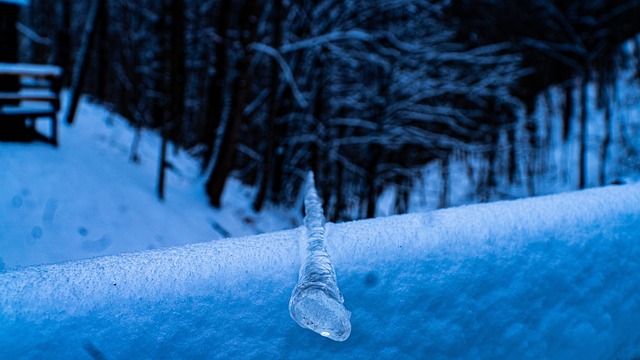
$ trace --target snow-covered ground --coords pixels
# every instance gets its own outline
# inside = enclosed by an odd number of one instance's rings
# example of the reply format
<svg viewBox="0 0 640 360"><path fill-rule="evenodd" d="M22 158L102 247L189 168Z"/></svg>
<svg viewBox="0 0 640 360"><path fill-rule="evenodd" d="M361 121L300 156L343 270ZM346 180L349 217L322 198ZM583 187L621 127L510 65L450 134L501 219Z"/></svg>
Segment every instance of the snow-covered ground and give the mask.
<svg viewBox="0 0 640 360"><path fill-rule="evenodd" d="M122 119L99 106L84 101L80 106L76 124L72 126L60 125L58 149L43 143L14 143L0 142L0 271L20 266L48 263L207 241L228 236L243 236L293 227L299 220L294 213L271 208L257 215L250 210L251 191L233 180L225 191L222 210L215 210L208 206L197 161L181 151L176 155L170 150L169 160L174 166L174 170L168 172L165 203L160 203L154 193L157 180L159 142L158 135L143 130L139 150L140 164L129 161L134 130ZM49 122L40 119L41 132L47 134Z"/></svg>
<svg viewBox="0 0 640 360"><path fill-rule="evenodd" d="M304 232L301 228L282 232L35 267L0 274L0 358L97 359L217 358L222 359L422 359L631 359L640 356L640 287L637 276L640 269L640 185L624 185L545 197L478 205L326 226L326 245L334 263L346 307L351 311L352 335L344 342L335 342L299 327L288 315L288 303L300 267L299 241Z"/></svg>
<svg viewBox="0 0 640 360"><path fill-rule="evenodd" d="M42 144L0 143L0 269L70 260L207 241L224 237L236 237L290 228L300 224L300 209L281 209L270 207L258 214L253 213L250 204L256 192L231 179L225 191L221 210L213 210L207 204L199 163L182 150L176 154L170 149L169 160L175 168L169 171L165 203L159 202L154 194L157 180L159 139L156 133L143 130L138 152L141 161L138 165L130 161L134 131L123 119L101 107L85 101L81 103L76 126L60 125L60 148ZM538 173L533 181L534 195L571 191L577 187L578 135L576 123L567 143L562 143L561 134L562 90L553 86L540 99L535 115L541 138L548 139L550 147L540 150ZM636 182L640 177L640 99L635 74L630 70L621 73L616 83L617 95L614 108L612 140L606 171L606 181ZM481 154L459 154L451 159L448 204L454 206L479 202L479 175L485 173L488 165ZM425 167L411 194L409 212L429 211L438 207L442 183L440 163L435 162ZM602 138L603 110L596 108L596 90L593 84L589 88L589 186L595 186L601 165L599 155ZM529 163L527 151L519 149L518 181L514 184L506 183L504 171L498 176L499 190L483 200L511 199L527 196L525 164ZM389 188L379 199L376 216L386 216L394 213L395 189ZM48 121L41 121L42 131L48 133ZM574 117L579 116L579 101L575 101ZM520 143L526 142L525 134L518 134Z"/></svg>
<svg viewBox="0 0 640 360"><path fill-rule="evenodd" d="M178 358L367 358L398 359L431 358L628 359L640 356L640 287L635 275L640 271L640 185L616 186L554 196L456 208L326 226L326 241L351 318L352 334L344 343L333 342L298 326L288 315L288 304L300 265L301 228L273 233L300 224L300 211L270 208L257 215L249 210L253 191L232 180L224 193L222 210L208 207L197 162L184 152L169 153L174 169L169 172L165 203L155 197L159 141L157 135L143 130L138 164L129 161L134 133L124 120L95 105L83 101L75 126L61 125L58 149L43 143L0 143L0 359L41 358L55 359ZM452 164L452 203L467 203L474 184L464 182L468 159ZM637 101L616 115L617 127L637 124ZM535 185L545 193L570 189L574 180L570 177L559 185L543 178ZM636 165L618 164L625 159L614 157L608 171L609 180ZM427 205L420 209L433 208L438 195L433 193ZM564 167L555 166L549 177L560 176Z"/></svg>

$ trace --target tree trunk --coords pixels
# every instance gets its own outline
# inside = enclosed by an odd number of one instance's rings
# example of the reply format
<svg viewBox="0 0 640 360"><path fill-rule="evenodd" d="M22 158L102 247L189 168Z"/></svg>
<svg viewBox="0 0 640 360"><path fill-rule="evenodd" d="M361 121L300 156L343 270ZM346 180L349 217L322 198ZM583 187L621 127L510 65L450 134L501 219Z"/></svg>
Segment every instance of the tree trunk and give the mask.
<svg viewBox="0 0 640 360"><path fill-rule="evenodd" d="M366 218L371 218L375 217L377 202L378 188L380 185L378 182L378 166L383 150L380 144L374 143L369 146L369 162L367 166L367 207ZM370 75L374 85L377 85L377 95L373 102L373 111L372 113L373 123L377 124L377 128L374 133L374 136L383 131L384 113L386 96L388 91L389 83L389 76L383 68L375 67Z"/></svg>
<svg viewBox="0 0 640 360"><path fill-rule="evenodd" d="M604 132L600 149L600 170L598 182L600 186L606 185L606 167L611 139L613 114L612 93L611 86L605 84L604 89L606 93L604 96L605 106L603 130Z"/></svg>
<svg viewBox="0 0 640 360"><path fill-rule="evenodd" d="M344 186L343 178L344 166L340 161L336 161L336 189L335 187L336 201L335 210L332 217L331 221L336 222L343 219L344 214L346 209L345 198L343 192L344 191L343 184Z"/></svg>
<svg viewBox="0 0 640 360"><path fill-rule="evenodd" d="M566 143L570 135L571 131L571 127L574 107L573 92L574 88L573 85L569 85L564 88L565 99L563 113L562 139Z"/></svg>
<svg viewBox="0 0 640 360"><path fill-rule="evenodd" d="M508 180L510 184L514 184L517 180L518 166L517 167L516 136L516 127L517 123L512 123L514 124L510 124L506 131L508 146L509 147L507 156L508 156L507 162L508 170Z"/></svg>
<svg viewBox="0 0 640 360"><path fill-rule="evenodd" d="M102 6L100 4L101 0L93 0L90 10L87 16L87 21L83 33L81 45L76 58L74 66L72 82L70 93L70 98L66 113L65 122L71 125L74 121L75 115L88 65L90 53L95 35L95 24L99 11Z"/></svg>
<svg viewBox="0 0 640 360"><path fill-rule="evenodd" d="M377 201L378 183L377 179L378 175L378 163L381 153L380 145L376 144L369 145L369 161L367 167L367 178L365 179L367 188L367 205L365 217L368 218L373 218L375 217Z"/></svg>
<svg viewBox="0 0 640 360"><path fill-rule="evenodd" d="M159 162L159 170L157 191L157 195L160 201L164 200L165 196L165 177L167 162L166 158L168 137L166 129L167 128L166 124L163 124L161 133L162 137L161 144Z"/></svg>
<svg viewBox="0 0 640 360"><path fill-rule="evenodd" d="M70 0L62 0L59 4L59 23L57 26L57 43L53 50L53 62L59 66L64 70L65 77L64 82L65 86L69 85L69 76L66 76L71 68L71 56L72 52L71 47L71 36L70 31L72 3Z"/></svg>
<svg viewBox="0 0 640 360"><path fill-rule="evenodd" d="M481 202L485 202L490 200L492 196L496 191L497 185L497 169L498 145L498 139L499 139L497 134L492 134L490 137L490 141L491 147L487 155L487 164L488 166L486 178L483 188L481 192Z"/></svg>
<svg viewBox="0 0 640 360"><path fill-rule="evenodd" d="M578 183L578 189L583 189L587 187L588 178L587 167L587 153L588 149L587 145L588 139L588 91L589 75L585 73L581 88L580 109L581 107L580 124L579 156Z"/></svg>
<svg viewBox="0 0 640 360"><path fill-rule="evenodd" d="M273 178L272 173L274 171L273 166L275 161L274 157L274 153L278 142L276 124L277 110L279 105L278 100L278 93L280 85L279 76L280 78L280 71L277 59L271 58L271 74L270 82L271 92L269 98L267 141L267 147L264 156L264 166L262 172L263 174L253 206L255 211L260 211L264 204L267 194L268 189L270 188L269 183ZM282 0L274 0L273 9L273 41L272 45L274 49L279 49L281 45L282 29Z"/></svg>
<svg viewBox="0 0 640 360"><path fill-rule="evenodd" d="M449 196L450 180L449 155L442 157L441 166L442 188L440 193L440 197L439 201L438 208L445 208L449 206Z"/></svg>
<svg viewBox="0 0 640 360"><path fill-rule="evenodd" d="M170 16L171 22L167 27L170 34L169 39L169 71L170 75L169 79L170 87L169 101L167 103L167 108L164 113L168 113L168 116L163 114L163 122L161 131L162 137L160 156L158 188L158 196L160 200L164 200L165 176L166 169L169 164L166 159L167 155L167 144L170 137L175 139L180 136L174 132L179 129L184 112L184 95L185 51L184 44L185 40L184 11L184 5L183 0L169 0L171 1L166 19Z"/></svg>
<svg viewBox="0 0 640 360"><path fill-rule="evenodd" d="M367 205L365 217L368 218L374 218L376 210L377 190L376 167L375 154L375 150L374 148L372 159L370 162L367 173L368 173L368 177L366 178L367 190Z"/></svg>
<svg viewBox="0 0 640 360"><path fill-rule="evenodd" d="M544 92L544 95L546 106L545 118L544 122L545 136L542 142L542 147L544 150L548 150L552 147L553 141L552 137L553 125L553 118L555 110L554 107L553 94L551 93L551 89L547 88ZM542 172L546 171L543 167ZM543 166L546 164L543 162Z"/></svg>
<svg viewBox="0 0 640 360"><path fill-rule="evenodd" d="M185 60L186 56L185 51L185 11L184 0L171 0L171 25L169 28L171 32L171 46L170 50L171 58L171 77L170 81L171 85L171 96L170 100L171 108L171 122L169 128L171 132L171 138L177 142L181 139L182 121L184 114L185 84Z"/></svg>
<svg viewBox="0 0 640 360"><path fill-rule="evenodd" d="M538 125L534 115L534 106L533 102L526 104L526 122L525 127L528 137L528 152L529 156L526 160L527 178L527 192L528 196L534 196L536 192L535 185L535 179L538 174L536 170L537 169L539 145Z"/></svg>
<svg viewBox="0 0 640 360"><path fill-rule="evenodd" d="M202 166L202 170L206 169L211 161L214 161L215 143L221 141L216 135L220 126L223 126L226 121L223 121L226 94L228 66L229 38L229 21L231 16L232 0L221 0L218 12L218 26L217 31L220 39L216 46L215 72L210 81L209 96L204 136L204 141L206 146Z"/></svg>
<svg viewBox="0 0 640 360"><path fill-rule="evenodd" d="M184 115L185 91L185 60L186 56L185 41L185 9L184 0L171 0L170 12L172 21L169 27L170 33L170 102L169 100L171 114L169 128L170 136L176 143L180 143L182 124Z"/></svg>
<svg viewBox="0 0 640 360"><path fill-rule="evenodd" d="M153 109L153 116L154 122L159 121L160 127L161 142L159 152L157 195L159 200L163 201L165 196L165 179L167 162L166 158L168 137L168 131L169 125L173 116L173 105L171 96L169 96L169 88L171 84L167 83L172 79L167 79L167 76L171 76L171 66L169 56L171 41L171 36L169 33L170 19L170 6L166 6L166 1L174 1L172 0L163 0L162 13L156 25L156 31L160 40L160 48L156 53L156 60L160 65L160 74L154 89L162 96L156 99Z"/></svg>
<svg viewBox="0 0 640 360"><path fill-rule="evenodd" d="M230 118L229 119L230 123L226 126L220 147L219 159L215 161L215 165L212 170L206 185L206 189L211 205L215 207L220 207L222 195L227 180L233 167L233 162L235 158L235 152L247 96L249 88L250 78L249 70L252 57L252 53L249 49L249 45L253 42L256 36L259 6L257 0L247 0L244 5L244 11L239 12L244 15L240 21L241 26L240 33L246 33L242 38L242 43L244 51L243 57L238 61L237 68L237 75L232 88L232 97Z"/></svg>
<svg viewBox="0 0 640 360"><path fill-rule="evenodd" d="M112 75L110 60L110 44L109 23L108 18L109 14L108 9L108 2L102 0L98 20L97 18L98 34L98 39L96 73L96 97L102 101L107 101L107 95L111 92L107 88L112 82L108 80L108 76Z"/></svg>
<svg viewBox="0 0 640 360"><path fill-rule="evenodd" d="M396 189L396 193L395 202L394 206L396 214L406 214L409 210L409 198L410 188L411 182L409 178L403 176L402 180L398 184Z"/></svg>

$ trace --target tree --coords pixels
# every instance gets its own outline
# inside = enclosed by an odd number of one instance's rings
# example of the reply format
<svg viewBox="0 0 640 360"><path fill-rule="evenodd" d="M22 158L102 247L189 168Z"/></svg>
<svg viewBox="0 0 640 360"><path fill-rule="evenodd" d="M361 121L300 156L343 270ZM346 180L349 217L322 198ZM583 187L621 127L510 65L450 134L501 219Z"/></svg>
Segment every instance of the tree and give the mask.
<svg viewBox="0 0 640 360"><path fill-rule="evenodd" d="M169 45L166 52L170 54L168 70L169 74L170 91L167 109L163 115L163 122L161 130L162 139L161 144L159 165L158 188L158 196L161 200L164 199L165 176L166 169L169 164L166 159L167 145L170 135L177 141L180 135L175 131L180 129L181 119L184 115L184 101L185 91L184 87L185 61L185 49L184 45L185 39L184 0L170 0L169 5L164 18L170 23L165 25L169 28Z"/></svg>
<svg viewBox="0 0 640 360"><path fill-rule="evenodd" d="M104 0L93 0L87 19L83 33L82 40L74 65L70 94L69 104L66 110L65 117L65 121L68 125L73 123L88 66L88 61L93 42L95 36L96 22L99 16L99 11L102 7L100 3Z"/></svg>
<svg viewBox="0 0 640 360"><path fill-rule="evenodd" d="M245 0L240 14L239 29L243 54L236 66L236 75L231 90L232 96L228 124L225 124L220 142L220 151L214 161L214 165L206 185L206 189L211 205L219 207L221 203L221 199L225 184L232 169L240 126L243 120L250 79L250 66L252 58L252 52L249 46L255 39L259 14L259 8L257 0Z"/></svg>

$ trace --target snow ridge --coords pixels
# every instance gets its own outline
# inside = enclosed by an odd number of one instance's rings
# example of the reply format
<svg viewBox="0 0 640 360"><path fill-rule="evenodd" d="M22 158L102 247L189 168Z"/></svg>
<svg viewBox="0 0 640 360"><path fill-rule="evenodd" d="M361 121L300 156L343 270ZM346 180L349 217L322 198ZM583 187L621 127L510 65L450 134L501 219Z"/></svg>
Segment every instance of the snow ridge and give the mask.
<svg viewBox="0 0 640 360"><path fill-rule="evenodd" d="M344 343L326 340L297 326L286 309L300 268L300 243L305 227L284 231L49 265L9 269L0 275L0 359L70 359L95 358L99 350L107 359L203 358L210 359L425 359L634 359L640 356L640 299L637 275L640 271L640 185L625 185L519 200L472 205L429 212L335 224L325 223L326 244L340 279L340 289L348 301L354 331Z"/></svg>
<svg viewBox="0 0 640 360"><path fill-rule="evenodd" d="M350 317L351 313L343 305L344 300L337 285L337 279L333 265L324 243L325 233L325 220L321 202L316 191L313 172L309 172L307 179L305 193L305 229L301 244L306 247L306 254L299 272L299 279L290 299L289 306L290 315L301 327L309 329L323 336L336 341L344 341L349 337L351 330Z"/></svg>

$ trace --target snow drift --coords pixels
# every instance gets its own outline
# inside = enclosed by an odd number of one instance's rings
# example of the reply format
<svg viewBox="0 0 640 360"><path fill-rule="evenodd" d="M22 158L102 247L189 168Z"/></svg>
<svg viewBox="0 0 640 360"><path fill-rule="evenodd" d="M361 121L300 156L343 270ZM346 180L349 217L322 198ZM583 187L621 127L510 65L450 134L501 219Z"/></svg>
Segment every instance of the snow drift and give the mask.
<svg viewBox="0 0 640 360"><path fill-rule="evenodd" d="M581 358L631 358L640 354L640 234L640 185L630 185L507 202L502 202L326 226L326 245L334 264L347 307L352 311L350 339L339 344L298 327L290 318L286 307L298 274L300 229L173 248L20 269L0 274L0 358L291 358Z"/></svg>

